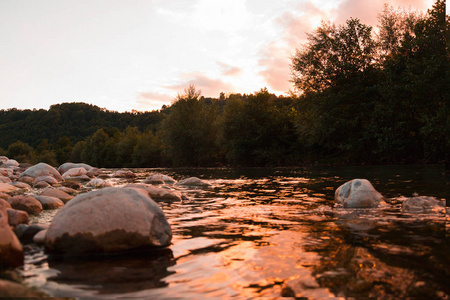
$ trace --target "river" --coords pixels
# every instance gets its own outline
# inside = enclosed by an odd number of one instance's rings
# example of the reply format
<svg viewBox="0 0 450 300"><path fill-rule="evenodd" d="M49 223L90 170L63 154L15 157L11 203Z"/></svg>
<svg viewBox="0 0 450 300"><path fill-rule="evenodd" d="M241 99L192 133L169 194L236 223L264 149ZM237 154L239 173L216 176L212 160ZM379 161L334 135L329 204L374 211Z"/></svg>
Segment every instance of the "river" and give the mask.
<svg viewBox="0 0 450 300"><path fill-rule="evenodd" d="M402 197L411 197L414 193L440 198L448 198L448 176L443 176L443 166L360 166L362 167L217 169L136 169L138 182L152 173L164 173L178 180L192 176L198 177L213 185L206 189L182 189L188 199L177 203L159 202L172 228L173 234L172 245L166 249L143 253L78 260L53 260L46 255L42 247L31 245L25 246L25 264L21 271L26 283L56 297L101 298L155 298L159 299L188 298L197 299L211 297L221 298L292 297L375 297L384 299L412 297L449 299L450 291L448 267L450 248L446 240L449 236L444 214L418 215L401 213L399 203ZM367 178L384 197L394 199L393 204L374 209L346 209L334 207L334 191L338 186L353 178ZM49 224L56 211L47 211L32 220L33 223ZM126 183L117 179L113 184L119 186Z"/></svg>

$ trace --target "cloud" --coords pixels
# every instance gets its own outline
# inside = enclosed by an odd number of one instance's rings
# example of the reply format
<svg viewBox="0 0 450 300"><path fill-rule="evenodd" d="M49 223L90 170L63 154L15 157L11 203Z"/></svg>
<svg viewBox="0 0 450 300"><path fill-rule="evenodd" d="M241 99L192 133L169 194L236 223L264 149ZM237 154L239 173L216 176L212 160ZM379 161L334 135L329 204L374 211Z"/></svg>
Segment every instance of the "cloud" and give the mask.
<svg viewBox="0 0 450 300"><path fill-rule="evenodd" d="M141 92L139 93L138 94L138 98L137 102L138 106L137 110L144 110L148 111L160 109L163 105L171 104L169 103L174 99L173 95L155 92Z"/></svg>
<svg viewBox="0 0 450 300"><path fill-rule="evenodd" d="M217 64L221 67L222 71L222 75L227 76L237 76L241 74L242 73L242 69L238 67L234 66L218 61L217 60Z"/></svg>
<svg viewBox="0 0 450 300"><path fill-rule="evenodd" d="M211 78L200 72L192 72L190 73L186 73L181 76L180 82L172 85L167 85L163 87L176 92L181 92L190 85L194 85L198 89L202 90L202 95L206 97L218 97L221 92L225 92L234 91L234 86L219 79Z"/></svg>

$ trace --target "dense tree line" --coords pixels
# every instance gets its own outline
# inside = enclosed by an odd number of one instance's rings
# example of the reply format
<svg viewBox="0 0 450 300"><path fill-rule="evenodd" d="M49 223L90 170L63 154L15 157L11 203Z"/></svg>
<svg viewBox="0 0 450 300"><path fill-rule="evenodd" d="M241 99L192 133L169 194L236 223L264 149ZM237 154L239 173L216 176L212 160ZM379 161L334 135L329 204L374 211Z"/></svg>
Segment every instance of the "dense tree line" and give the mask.
<svg viewBox="0 0 450 300"><path fill-rule="evenodd" d="M387 5L379 17L378 31L354 18L341 25L324 23L309 35L308 42L300 47L292 58L293 83L297 91L289 96L276 96L263 89L252 94L221 94L219 98L206 98L192 85L174 99L173 104L158 111L146 112L119 113L82 103L65 103L51 106L49 110L21 110L13 109L0 111L0 153L21 161L44 161L55 165L68 161L80 161L101 167L208 166L232 165L249 166L296 165L314 163L432 163L449 161L450 137L448 64L449 60L448 45L449 23L445 11L445 1L438 0L426 15L396 10Z"/></svg>

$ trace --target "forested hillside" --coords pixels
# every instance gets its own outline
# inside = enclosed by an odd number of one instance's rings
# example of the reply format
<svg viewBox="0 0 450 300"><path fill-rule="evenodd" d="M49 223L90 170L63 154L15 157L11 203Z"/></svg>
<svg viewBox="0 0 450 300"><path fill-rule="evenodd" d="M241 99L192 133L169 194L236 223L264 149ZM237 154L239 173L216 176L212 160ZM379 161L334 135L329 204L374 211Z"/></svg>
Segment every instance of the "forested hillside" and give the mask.
<svg viewBox="0 0 450 300"><path fill-rule="evenodd" d="M377 31L353 18L342 24L324 23L309 35L308 43L300 45L292 60L292 80L296 91L289 96L276 96L263 89L250 95L234 94L221 94L219 98L204 98L193 85L188 88L174 100L173 104L158 111L125 113L114 112L84 103L66 103L54 105L48 110L0 110L0 153L21 161L44 161L55 165L68 161L81 161L100 167L211 166L264 166L297 165L317 163L332 164L441 163L449 160L450 146L449 63L449 23L445 11L445 1L437 0L426 15L396 10L387 6L380 14Z"/></svg>

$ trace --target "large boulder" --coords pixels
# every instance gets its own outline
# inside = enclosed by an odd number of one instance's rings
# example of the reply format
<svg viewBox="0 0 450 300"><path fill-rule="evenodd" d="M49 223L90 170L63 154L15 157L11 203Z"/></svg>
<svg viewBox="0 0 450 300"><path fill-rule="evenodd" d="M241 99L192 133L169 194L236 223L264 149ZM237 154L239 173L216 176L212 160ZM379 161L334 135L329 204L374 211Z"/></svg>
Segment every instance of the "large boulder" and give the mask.
<svg viewBox="0 0 450 300"><path fill-rule="evenodd" d="M335 200L338 204L348 208L369 208L378 207L383 199L383 196L379 192L375 190L371 183L365 179L354 179L349 181L337 188L335 192Z"/></svg>
<svg viewBox="0 0 450 300"><path fill-rule="evenodd" d="M20 210L24 211L31 215L35 215L40 214L43 210L42 204L36 199L34 197L27 195L18 195L7 199L7 201L11 206L13 209Z"/></svg>
<svg viewBox="0 0 450 300"><path fill-rule="evenodd" d="M445 213L445 201L438 200L434 197L424 196L417 196L415 197L409 198L403 201L402 206L402 212L407 213Z"/></svg>
<svg viewBox="0 0 450 300"><path fill-rule="evenodd" d="M39 163L35 165L27 169L27 170L20 174L19 178L24 176L28 176L34 178L36 178L40 176L50 176L55 178L58 182L63 180L61 174L53 167L45 163Z"/></svg>
<svg viewBox="0 0 450 300"><path fill-rule="evenodd" d="M130 188L120 188L110 187L78 195L58 211L47 232L45 243L46 249L52 253L60 253L70 255L78 255L120 252L138 248L157 246L169 246L172 236L171 229L161 208L141 190Z"/></svg>
<svg viewBox="0 0 450 300"><path fill-rule="evenodd" d="M83 163L75 163L67 162L63 164L58 168L58 171L62 174L66 173L69 170L73 168L83 168L87 171L91 170L93 167L87 164Z"/></svg>
<svg viewBox="0 0 450 300"><path fill-rule="evenodd" d="M182 200L182 196L180 192L178 191L165 188L157 187L152 185L146 184L128 184L124 187L136 188L144 190L150 197L156 201L180 201Z"/></svg>

